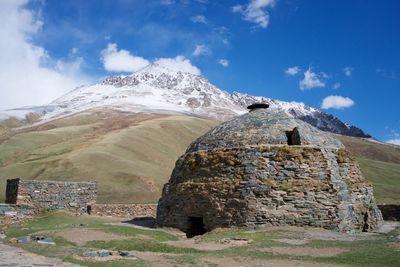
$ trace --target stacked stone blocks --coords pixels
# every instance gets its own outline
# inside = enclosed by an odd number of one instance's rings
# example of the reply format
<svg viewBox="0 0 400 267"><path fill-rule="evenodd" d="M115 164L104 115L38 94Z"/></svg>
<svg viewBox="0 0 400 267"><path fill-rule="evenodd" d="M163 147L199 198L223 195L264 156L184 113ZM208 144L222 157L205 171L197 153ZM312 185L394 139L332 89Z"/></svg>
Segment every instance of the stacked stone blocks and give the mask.
<svg viewBox="0 0 400 267"><path fill-rule="evenodd" d="M63 209L74 210L80 212L85 212L90 211L92 205L96 204L97 192L97 182L77 182L55 181L31 180L22 180L18 178L7 180L6 199L6 203L21 205L25 205L33 207L39 211Z"/></svg>

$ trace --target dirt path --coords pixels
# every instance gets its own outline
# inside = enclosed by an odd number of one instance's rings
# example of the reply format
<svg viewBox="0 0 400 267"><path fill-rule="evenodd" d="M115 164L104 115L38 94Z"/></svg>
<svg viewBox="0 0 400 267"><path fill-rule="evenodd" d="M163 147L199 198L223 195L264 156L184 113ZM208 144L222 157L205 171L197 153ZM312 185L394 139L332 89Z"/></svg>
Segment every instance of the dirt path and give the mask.
<svg viewBox="0 0 400 267"><path fill-rule="evenodd" d="M202 259L204 266L214 266L216 265L220 267L241 267L248 266L279 267L294 267L292 266L301 267L332 267L338 265L333 265L316 263L304 261L295 260L273 259L256 259L248 257L237 257L223 258L211 257L207 257Z"/></svg>
<svg viewBox="0 0 400 267"><path fill-rule="evenodd" d="M0 266L46 266L69 267L75 267L80 265L76 265L62 262L60 259L46 257L31 253L23 250L19 248L14 247L3 244L0 243Z"/></svg>
<svg viewBox="0 0 400 267"><path fill-rule="evenodd" d="M252 242L251 240L221 240L220 242L212 241L207 241L209 242L193 239L183 239L185 240L171 241L163 242L165 243L176 247L189 248L193 248L198 250L209 251L221 250L233 247L243 246L248 244Z"/></svg>
<svg viewBox="0 0 400 267"><path fill-rule="evenodd" d="M315 248L303 246L300 247L277 247L263 248L259 249L259 251L266 252L274 254L283 254L299 256L324 257L332 257L337 255L348 251L347 249L338 248L334 247L324 248Z"/></svg>

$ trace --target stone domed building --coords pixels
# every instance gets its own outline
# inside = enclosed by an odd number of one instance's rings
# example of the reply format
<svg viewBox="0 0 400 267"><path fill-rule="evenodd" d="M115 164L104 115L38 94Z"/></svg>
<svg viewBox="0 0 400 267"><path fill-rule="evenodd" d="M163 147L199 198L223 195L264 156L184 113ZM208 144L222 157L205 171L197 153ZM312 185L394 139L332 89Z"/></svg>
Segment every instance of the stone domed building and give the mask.
<svg viewBox="0 0 400 267"><path fill-rule="evenodd" d="M342 143L327 132L323 132L304 122L290 117L283 113L268 112L267 105L250 105L250 112L219 125L192 143L184 154L177 161L169 182L165 186L158 206L157 215L158 225L178 228L186 232L189 237L200 234L218 227L268 225L314 226L345 232L371 231L383 220L375 201L371 184L363 178L356 160L346 151Z"/></svg>

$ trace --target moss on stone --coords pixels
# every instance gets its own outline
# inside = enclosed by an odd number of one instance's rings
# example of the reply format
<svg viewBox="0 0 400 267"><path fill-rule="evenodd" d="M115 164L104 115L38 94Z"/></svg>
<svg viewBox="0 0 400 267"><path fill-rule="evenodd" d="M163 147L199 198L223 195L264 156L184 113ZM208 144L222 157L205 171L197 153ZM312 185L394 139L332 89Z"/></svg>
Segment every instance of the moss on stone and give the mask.
<svg viewBox="0 0 400 267"><path fill-rule="evenodd" d="M346 163L355 161L355 159L354 157L349 151L342 148L338 149L338 150L336 154L337 156L337 162L340 163Z"/></svg>

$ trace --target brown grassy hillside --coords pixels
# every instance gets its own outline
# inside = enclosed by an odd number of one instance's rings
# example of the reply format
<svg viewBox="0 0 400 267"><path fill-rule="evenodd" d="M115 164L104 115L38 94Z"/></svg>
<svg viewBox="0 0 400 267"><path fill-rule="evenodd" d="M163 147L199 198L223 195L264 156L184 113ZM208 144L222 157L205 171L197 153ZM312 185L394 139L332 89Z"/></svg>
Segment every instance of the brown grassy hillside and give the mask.
<svg viewBox="0 0 400 267"><path fill-rule="evenodd" d="M95 180L99 182L99 202L123 203L140 202L154 202L158 200L162 186L167 181L176 160L184 151L190 142L213 126L215 122L193 117L163 114L139 114L115 112L98 112L83 113L35 127L20 131L0 144L0 203L4 198L6 179L17 177L25 179L60 180L71 180L76 181Z"/></svg>

